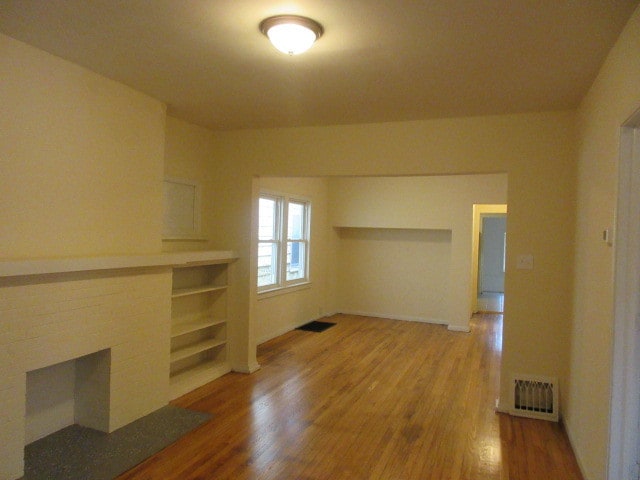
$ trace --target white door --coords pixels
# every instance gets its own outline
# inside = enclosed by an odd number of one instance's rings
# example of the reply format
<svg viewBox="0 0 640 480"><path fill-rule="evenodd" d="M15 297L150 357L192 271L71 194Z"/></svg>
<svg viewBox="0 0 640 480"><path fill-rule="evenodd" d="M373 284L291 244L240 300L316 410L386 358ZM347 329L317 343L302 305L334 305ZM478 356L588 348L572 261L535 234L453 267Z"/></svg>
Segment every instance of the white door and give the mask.
<svg viewBox="0 0 640 480"><path fill-rule="evenodd" d="M620 161L618 187L617 217L615 238L614 335L610 429L609 464L608 479L612 480L640 478L639 470L640 452L640 110L621 130Z"/></svg>
<svg viewBox="0 0 640 480"><path fill-rule="evenodd" d="M492 215L490 216L482 216L481 239L480 245L479 280L479 287L480 293L491 292L504 293L504 278L505 274L504 270L505 248L506 224L506 215Z"/></svg>

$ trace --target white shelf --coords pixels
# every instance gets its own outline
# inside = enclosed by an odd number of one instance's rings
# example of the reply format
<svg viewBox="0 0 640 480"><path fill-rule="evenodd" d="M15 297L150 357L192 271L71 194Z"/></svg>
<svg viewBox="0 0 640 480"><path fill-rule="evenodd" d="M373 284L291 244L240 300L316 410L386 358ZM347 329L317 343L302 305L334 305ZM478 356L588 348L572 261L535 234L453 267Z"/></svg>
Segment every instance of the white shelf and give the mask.
<svg viewBox="0 0 640 480"><path fill-rule="evenodd" d="M170 377L170 393L171 399L175 399L231 371L230 365L226 362L216 361L209 361L198 365L198 366L175 374Z"/></svg>
<svg viewBox="0 0 640 480"><path fill-rule="evenodd" d="M137 268L156 267L172 267L176 268L210 264L229 263L239 258L234 251L197 251L139 255L49 258L0 261L0 277L23 276L45 274Z"/></svg>
<svg viewBox="0 0 640 480"><path fill-rule="evenodd" d="M215 348L226 344L226 340L208 339L197 343L171 352L170 356L170 360L172 363L189 357L197 354L201 352Z"/></svg>
<svg viewBox="0 0 640 480"><path fill-rule="evenodd" d="M227 285L230 279L229 264L234 262L230 252L218 252L216 256L209 253L192 253L178 254L174 257L176 261L173 270L171 345L170 361L171 365L170 382L171 387L170 392L173 399L207 383L229 371L227 333L227 318L228 310Z"/></svg>
<svg viewBox="0 0 640 480"><path fill-rule="evenodd" d="M226 319L204 319L204 320L192 322L188 322L180 324L174 324L171 329L171 337L174 338L182 335L200 330L217 325L221 325L226 323Z"/></svg>
<svg viewBox="0 0 640 480"><path fill-rule="evenodd" d="M227 289L227 286L204 285L195 287L183 288L176 289L172 291L172 298L176 298L191 295L209 292L219 291Z"/></svg>

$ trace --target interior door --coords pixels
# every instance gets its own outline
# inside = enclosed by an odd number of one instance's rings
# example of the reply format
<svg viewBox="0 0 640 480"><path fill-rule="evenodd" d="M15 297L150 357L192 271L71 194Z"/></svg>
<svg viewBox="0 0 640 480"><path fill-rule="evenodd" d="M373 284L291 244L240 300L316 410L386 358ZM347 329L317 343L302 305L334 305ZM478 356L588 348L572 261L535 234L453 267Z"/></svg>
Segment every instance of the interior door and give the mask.
<svg viewBox="0 0 640 480"><path fill-rule="evenodd" d="M493 215L482 217L479 270L479 292L491 292L504 293L504 270L506 223L506 215Z"/></svg>

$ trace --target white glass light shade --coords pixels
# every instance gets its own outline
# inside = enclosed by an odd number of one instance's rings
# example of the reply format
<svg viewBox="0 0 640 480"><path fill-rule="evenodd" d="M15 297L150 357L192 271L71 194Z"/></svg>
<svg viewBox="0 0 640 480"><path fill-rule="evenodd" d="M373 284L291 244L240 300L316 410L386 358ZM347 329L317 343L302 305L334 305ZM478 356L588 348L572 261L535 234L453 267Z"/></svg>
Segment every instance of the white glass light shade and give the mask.
<svg viewBox="0 0 640 480"><path fill-rule="evenodd" d="M291 24L282 24L271 27L268 31L267 35L274 46L283 53L293 55L302 53L310 48L316 39L315 34L307 28L299 25Z"/></svg>
<svg viewBox="0 0 640 480"><path fill-rule="evenodd" d="M310 48L313 44L322 34L323 30L320 24L308 18L286 15L288 16L278 16L265 19L260 25L260 29L270 40L276 49L286 54L295 55L302 53Z"/></svg>

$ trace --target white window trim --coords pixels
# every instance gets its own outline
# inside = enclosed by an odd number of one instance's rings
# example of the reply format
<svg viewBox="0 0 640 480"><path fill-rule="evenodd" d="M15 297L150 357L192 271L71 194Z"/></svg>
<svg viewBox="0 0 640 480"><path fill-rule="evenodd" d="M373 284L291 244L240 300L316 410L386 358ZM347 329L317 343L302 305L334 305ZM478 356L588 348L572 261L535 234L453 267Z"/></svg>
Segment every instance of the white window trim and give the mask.
<svg viewBox="0 0 640 480"><path fill-rule="evenodd" d="M277 200L278 209L277 230L277 237L276 242L278 250L278 269L276 277L276 283L259 287L257 287L257 293L260 298L266 298L283 293L287 293L300 290L309 287L311 283L310 264L311 240L311 212L312 204L311 199L303 196L267 190L260 190L258 198L268 198ZM305 204L305 234L304 238L305 248L305 277L298 279L286 281L286 274L287 251L288 235L288 206L290 202ZM256 241L259 245L260 241L258 237Z"/></svg>
<svg viewBox="0 0 640 480"><path fill-rule="evenodd" d="M277 287L259 291L258 294L258 300L262 300L284 294L291 293L311 288L311 281L307 280L296 284L282 287Z"/></svg>

